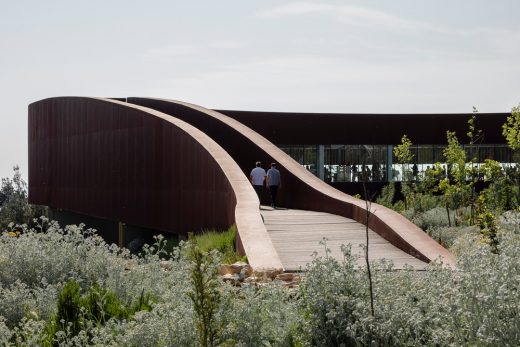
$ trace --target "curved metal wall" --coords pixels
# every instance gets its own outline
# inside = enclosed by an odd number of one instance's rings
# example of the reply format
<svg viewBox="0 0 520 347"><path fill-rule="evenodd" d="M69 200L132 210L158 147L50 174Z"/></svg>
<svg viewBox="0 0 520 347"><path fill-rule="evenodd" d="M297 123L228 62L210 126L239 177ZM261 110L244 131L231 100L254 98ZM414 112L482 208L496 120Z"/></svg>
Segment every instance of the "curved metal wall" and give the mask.
<svg viewBox="0 0 520 347"><path fill-rule="evenodd" d="M67 97L46 99L29 105L29 202L34 203L159 230L181 233L209 228L225 228L234 223L236 199L235 194L221 166L211 154L211 144L199 142L199 131L190 126L184 127L173 122L171 117L165 115L161 117L143 108L116 101L90 98Z"/></svg>
<svg viewBox="0 0 520 347"><path fill-rule="evenodd" d="M237 126L242 126L241 131L237 130L217 117L210 117L202 110L195 109L197 106L175 101L132 97L126 100L131 103L151 108L178 118L201 130L218 143L230 154L242 170L245 176L249 177L251 169L255 166L256 161L261 161L265 167L276 159L255 142L255 138L258 134L237 122ZM280 206L289 206L294 208L311 209L322 202L321 197L313 196L313 189L309 186L287 178L293 176L293 170L289 171L286 166L279 166L283 182L279 197ZM291 158L272 144L268 144L274 149L278 150L279 154ZM310 201L310 196L319 201ZM206 111L218 113L216 111ZM263 203L268 203L267 199Z"/></svg>
<svg viewBox="0 0 520 347"><path fill-rule="evenodd" d="M347 195L333 188L313 175L277 147L262 136L246 126L235 120L218 112L206 109L202 107L178 101L144 98L128 98L128 102L152 108L181 119L202 130L218 143L230 154L247 176L253 167L256 160L260 160L264 163L275 161L279 162L283 185L279 198L281 206L327 212L344 216L365 224L366 220L365 202ZM438 244L419 228L398 213L382 206L373 203L369 223L370 228L404 251L428 262L442 256L447 264L454 266L456 260L448 251Z"/></svg>

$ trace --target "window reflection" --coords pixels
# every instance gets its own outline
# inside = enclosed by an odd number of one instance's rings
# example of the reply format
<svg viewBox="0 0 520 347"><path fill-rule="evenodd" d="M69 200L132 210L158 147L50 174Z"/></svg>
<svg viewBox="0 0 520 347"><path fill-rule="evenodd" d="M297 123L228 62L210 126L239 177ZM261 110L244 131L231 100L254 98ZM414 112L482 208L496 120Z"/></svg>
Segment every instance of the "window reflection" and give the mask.
<svg viewBox="0 0 520 347"><path fill-rule="evenodd" d="M399 181L403 179L404 166L397 163L397 159L392 152L392 146L386 145L353 145L332 144L323 146L323 159L323 179L327 182L385 182L389 180L388 171L392 180ZM409 165L414 177L420 178L424 177L426 171L432 168L436 162L441 163L447 173L447 167L443 153L446 145L412 145L411 150L414 155L414 161ZM468 159L474 159L477 167L483 164L486 159L491 159L501 162L504 169L513 165L511 151L506 145L463 145ZM319 150L319 145L281 145L280 148L313 174L318 176ZM392 154L388 159L388 153Z"/></svg>

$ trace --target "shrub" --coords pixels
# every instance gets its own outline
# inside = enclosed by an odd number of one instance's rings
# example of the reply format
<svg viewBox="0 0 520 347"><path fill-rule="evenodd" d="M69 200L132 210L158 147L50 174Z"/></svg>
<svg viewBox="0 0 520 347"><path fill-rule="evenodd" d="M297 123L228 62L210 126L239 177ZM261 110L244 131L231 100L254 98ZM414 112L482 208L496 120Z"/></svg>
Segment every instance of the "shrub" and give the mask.
<svg viewBox="0 0 520 347"><path fill-rule="evenodd" d="M92 285L84 296L81 296L81 289L79 284L74 281L68 281L64 286L58 296L56 313L51 319L46 329L47 333L43 343L46 345L57 345L59 341L59 332L67 332L67 337L75 337L88 327L100 326L106 324L110 319L114 318L119 320L128 319L133 316L136 312L143 310L151 311L150 301L150 297L143 292L131 307L125 307L113 292L101 287L97 284Z"/></svg>
<svg viewBox="0 0 520 347"><path fill-rule="evenodd" d="M222 305L219 315L222 319L222 326L221 339L222 345L229 346L297 346L301 339L301 331L303 320L299 307L299 300L294 293L273 282L265 285L261 288L247 287L239 289L229 286L223 287Z"/></svg>
<svg viewBox="0 0 520 347"><path fill-rule="evenodd" d="M457 271L433 264L424 271L394 271L390 263L372 262L375 316L370 315L370 300L366 269L357 266L357 258L352 255L349 247L344 247L344 260L338 261L326 256L313 260L298 290L288 290L274 283L256 287L235 288L216 281L214 286L204 286L209 302L215 303L212 315L213 343L225 346L255 346L370 345L375 346L464 345L515 346L520 339L520 281L519 272L520 236L518 212L503 214L499 220L497 254L493 253L488 245L483 243L476 227L456 228L437 227L431 230L458 236L450 249L459 256ZM195 263L187 257L186 243L167 255L164 251L165 240L159 237L154 245L146 246L142 257L131 256L124 251L101 242L94 234L80 232L78 227L66 233L51 222L49 229L40 232L28 231L17 236L0 235L0 343L19 345L40 345L52 316L56 327L53 342L61 345L200 346L196 325L201 318L189 296L195 290L189 279ZM200 262L201 276L212 274L217 263L215 259ZM153 297L153 303L146 299L143 289ZM19 264L35 278L23 274Z"/></svg>
<svg viewBox="0 0 520 347"><path fill-rule="evenodd" d="M309 270L308 277L302 288L307 337L313 345L374 345L378 346L461 345L488 345L515 346L520 336L519 322L520 314L519 306L520 294L517 289L520 284L518 254L520 250L520 236L510 233L500 234L499 253L495 255L488 246L481 243L478 234L460 257L457 272L433 264L425 272L407 271L392 271L390 266L379 264L373 272L375 295L375 317L369 314L368 284L364 272L355 269L350 256L346 251L344 262L339 262L325 258L316 260Z"/></svg>
<svg viewBox="0 0 520 347"><path fill-rule="evenodd" d="M419 227L424 230L427 231L434 228L445 227L449 226L450 223L448 222L446 210L440 207L434 208L421 213L416 213L410 217L410 220ZM455 224L453 220L454 213L450 213L450 217L452 222L451 225ZM407 213L404 214L407 215Z"/></svg>
<svg viewBox="0 0 520 347"><path fill-rule="evenodd" d="M165 309L166 315L153 309L150 315L138 313L142 325L138 325L133 321L117 320L113 323L107 315L102 321L108 319L110 328L100 327L87 319L83 328L89 331L81 330L75 338L70 330L56 332L56 339L67 344L73 339L80 340L91 336L92 340L115 341L126 333L128 344L140 345L142 341L153 341L160 335L177 334L168 340L170 345L186 345L186 339L192 340L189 305L184 304L190 301L186 294L189 286L185 279L188 266L187 262L181 258L179 249L167 256L172 259L169 263L169 271L165 272L160 256L154 250L163 248L159 239L156 245L148 246L142 259L131 255L127 251L108 245L92 232L71 226L65 230L61 229L57 223L51 222L37 231L29 230L16 236L11 236L7 233L0 235L0 317L4 317L3 324L12 332L12 339L26 339L25 334L38 335L40 339L47 321L56 313L58 293L62 290L63 283L74 281L81 285L81 292L87 292L92 288L91 296L96 296L108 303L117 300L132 313L143 308ZM161 327L149 338L143 340L142 329L153 330L155 326ZM104 313L111 312L110 305L102 305ZM130 325L137 326L133 332L126 331L125 327ZM27 316L29 322L40 322L36 325L23 323ZM22 329L33 329L40 327L39 331L28 332ZM150 297L157 299L157 304L151 305ZM173 328L164 322L176 322ZM111 331L120 332L115 335ZM142 288L146 288L146 295Z"/></svg>
<svg viewBox="0 0 520 347"><path fill-rule="evenodd" d="M508 211L502 214L499 218L499 223L502 228L511 232L518 234L520 234L520 209L517 211Z"/></svg>
<svg viewBox="0 0 520 347"><path fill-rule="evenodd" d="M208 252L211 250L216 250L221 253L221 261L228 264L245 260L244 258L237 253L235 249L236 232L236 228L233 224L227 231L206 231L201 234L197 234L193 236L192 240L202 252Z"/></svg>
<svg viewBox="0 0 520 347"><path fill-rule="evenodd" d="M34 224L32 219L47 215L47 208L43 206L31 205L28 203L27 196L27 184L23 179L18 166L13 166L13 178L2 178L0 189L0 231L10 230L14 229L18 230L17 225L25 224L30 225Z"/></svg>
<svg viewBox="0 0 520 347"><path fill-rule="evenodd" d="M70 331L71 336L76 336L83 328L83 324L82 320L84 313L82 309L80 290L80 285L76 282L72 281L65 284L62 290L58 296L57 307L57 311L55 316L52 320L47 328L48 335L44 343L46 345L57 345L56 343L55 336L58 331Z"/></svg>
<svg viewBox="0 0 520 347"><path fill-rule="evenodd" d="M351 254L351 247L343 248L345 258L343 262L339 262L333 258L328 256L315 258L308 270L305 284L301 286L303 313L305 320L305 329L306 339L310 340L312 345L325 346L353 345L357 334L355 330L355 323L360 319L359 312L369 315L368 301L364 301L362 297L368 298L367 285L359 286L361 273L354 270L357 258ZM368 304L365 309L361 307L364 303Z"/></svg>
<svg viewBox="0 0 520 347"><path fill-rule="evenodd" d="M394 207L393 206L395 195L395 182L389 182L388 184L383 187L380 195L375 202L386 207L390 208Z"/></svg>
<svg viewBox="0 0 520 347"><path fill-rule="evenodd" d="M456 254L461 254L465 252L465 250L451 248L457 240L462 238L473 237L479 235L478 227L474 226L464 226L458 227L438 226L436 227L430 227L427 231L430 236L440 244L444 247L450 249L451 252Z"/></svg>
<svg viewBox="0 0 520 347"><path fill-rule="evenodd" d="M215 262L215 257L212 253L204 252L194 243L188 244L188 256L192 263L192 267L190 273L190 280L192 287L188 295L192 302L196 316L196 327L198 331L198 337L199 345L204 347L215 346L217 341L217 334L219 329L216 317L216 313L220 306L220 295L219 288L220 282L218 278L218 263Z"/></svg>

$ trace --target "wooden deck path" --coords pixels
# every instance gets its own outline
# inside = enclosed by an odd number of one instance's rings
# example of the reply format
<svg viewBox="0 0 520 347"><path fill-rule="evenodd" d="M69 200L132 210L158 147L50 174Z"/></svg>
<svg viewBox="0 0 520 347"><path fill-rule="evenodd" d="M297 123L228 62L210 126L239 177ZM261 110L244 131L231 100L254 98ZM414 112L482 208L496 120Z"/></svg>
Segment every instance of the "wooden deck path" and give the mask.
<svg viewBox="0 0 520 347"><path fill-rule="evenodd" d="M340 249L341 244L351 244L353 254L363 255L363 250L360 245L366 243L366 235L365 226L351 219L327 213L310 211L286 209L275 209L265 206L261 206L261 213L269 235L286 271L297 271L301 269L305 269L306 265L312 261L312 254L315 250L320 256L325 254L324 246L319 244L323 239L327 238L327 246L330 250L333 257L339 260L343 259L343 255ZM418 270L423 270L426 264L420 260L404 252L391 244L373 231L369 229L369 259L373 260L385 258L393 261L395 269L403 269L406 263ZM357 263L362 266L364 265L364 256Z"/></svg>

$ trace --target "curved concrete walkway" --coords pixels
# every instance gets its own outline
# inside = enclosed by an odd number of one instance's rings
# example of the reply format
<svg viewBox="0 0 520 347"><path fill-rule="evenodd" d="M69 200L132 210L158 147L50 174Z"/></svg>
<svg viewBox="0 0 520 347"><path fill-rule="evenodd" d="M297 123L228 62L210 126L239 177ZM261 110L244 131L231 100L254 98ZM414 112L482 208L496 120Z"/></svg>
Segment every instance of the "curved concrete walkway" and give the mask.
<svg viewBox="0 0 520 347"><path fill-rule="evenodd" d="M330 251L329 255L340 261L344 258L341 249L341 245L351 244L353 254L359 255L358 266L365 266L364 252L362 246L366 244L366 230L364 225L354 220L337 215L321 212L290 209L275 209L265 206L261 206L261 213L268 233L281 261L285 271L296 271L305 270L306 266L312 261L314 251L320 256L325 256L325 247L319 243L326 237L326 246ZM404 269L407 264L417 270L424 270L426 263L408 254L396 247L369 228L369 260L386 259L393 262L395 269Z"/></svg>

